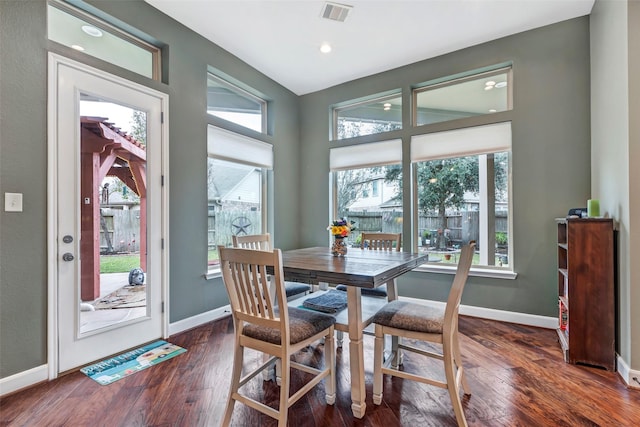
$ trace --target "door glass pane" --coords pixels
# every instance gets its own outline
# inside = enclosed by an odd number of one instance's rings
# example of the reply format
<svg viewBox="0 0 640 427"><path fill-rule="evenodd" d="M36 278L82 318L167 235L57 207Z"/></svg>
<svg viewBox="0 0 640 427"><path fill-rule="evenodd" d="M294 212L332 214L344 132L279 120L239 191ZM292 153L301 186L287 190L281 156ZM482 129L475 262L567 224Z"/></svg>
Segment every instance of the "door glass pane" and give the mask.
<svg viewBox="0 0 640 427"><path fill-rule="evenodd" d="M80 104L81 149L79 174L81 194L80 200L81 228L80 253L80 293L81 299L80 332L85 333L147 315L146 198L146 139L147 132L146 113L83 93Z"/></svg>

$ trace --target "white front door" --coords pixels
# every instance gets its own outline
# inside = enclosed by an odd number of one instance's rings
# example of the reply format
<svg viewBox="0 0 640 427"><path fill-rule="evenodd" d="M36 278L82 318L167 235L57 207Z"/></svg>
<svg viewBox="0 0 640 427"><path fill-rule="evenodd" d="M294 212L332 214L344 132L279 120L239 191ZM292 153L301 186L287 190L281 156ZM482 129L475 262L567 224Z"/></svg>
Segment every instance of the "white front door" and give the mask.
<svg viewBox="0 0 640 427"><path fill-rule="evenodd" d="M166 229L166 198L163 182L167 131L162 117L168 103L167 95L54 54L49 54L49 200L50 318L50 376L96 361L166 335L166 321L163 313L167 279L166 256L163 249ZM134 277L133 268L141 269L145 275Z"/></svg>

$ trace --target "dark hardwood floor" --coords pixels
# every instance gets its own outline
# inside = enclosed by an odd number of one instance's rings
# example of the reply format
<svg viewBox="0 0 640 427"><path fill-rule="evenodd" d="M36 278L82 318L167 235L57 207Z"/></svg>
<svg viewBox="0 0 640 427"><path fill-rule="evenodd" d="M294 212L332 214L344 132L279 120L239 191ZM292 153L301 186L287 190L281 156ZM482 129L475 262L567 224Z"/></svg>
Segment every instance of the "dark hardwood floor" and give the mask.
<svg viewBox="0 0 640 427"><path fill-rule="evenodd" d="M463 358L473 395L462 400L469 426L640 426L640 390L627 389L616 373L590 367L569 365L563 362L555 331L461 316L460 323ZM172 337L168 340L187 349L186 353L107 386L101 386L78 371L0 399L0 426L218 426L221 420L228 390L233 356L233 326L230 318L224 318ZM373 337L365 337L365 367L367 390L367 408L365 417L359 420L352 416L350 408L350 391L347 347L337 353L338 396L335 406L325 405L323 384L318 386L289 410L289 426L456 426L453 411L446 390L399 379L384 377L384 401L379 407L373 404L371 394L373 357ZM237 403L232 420L234 426L276 426L272 419ZM275 406L278 398L278 388L273 381L263 381L259 376L246 386L252 394ZM405 369L417 369L425 373L437 366L409 353L405 358ZM322 346L308 348L295 357L322 362ZM308 374L295 372L292 378L292 390L298 389ZM258 363L251 353L246 363Z"/></svg>

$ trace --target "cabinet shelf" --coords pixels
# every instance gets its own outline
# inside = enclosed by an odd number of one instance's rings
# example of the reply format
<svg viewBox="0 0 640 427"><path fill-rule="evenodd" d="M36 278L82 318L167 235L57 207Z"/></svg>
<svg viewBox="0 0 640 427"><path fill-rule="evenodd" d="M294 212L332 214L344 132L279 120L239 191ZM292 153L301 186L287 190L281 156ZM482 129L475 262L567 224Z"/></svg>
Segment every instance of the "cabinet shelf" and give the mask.
<svg viewBox="0 0 640 427"><path fill-rule="evenodd" d="M556 219L558 232L558 322L560 326L557 332L565 361L569 363L597 366L609 370L615 370L615 341L614 264L615 260L613 219L600 218L586 218L566 219Z"/></svg>

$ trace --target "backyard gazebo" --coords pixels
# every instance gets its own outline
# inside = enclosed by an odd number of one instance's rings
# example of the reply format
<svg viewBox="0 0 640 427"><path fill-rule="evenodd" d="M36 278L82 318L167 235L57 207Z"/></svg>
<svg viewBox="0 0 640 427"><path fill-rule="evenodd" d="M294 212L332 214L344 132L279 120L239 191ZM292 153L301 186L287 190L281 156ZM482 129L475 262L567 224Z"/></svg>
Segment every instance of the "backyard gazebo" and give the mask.
<svg viewBox="0 0 640 427"><path fill-rule="evenodd" d="M146 272L146 149L144 145L109 122L108 118L81 116L81 240L80 244L81 262L81 300L86 301L97 299L100 294L100 199L98 191L105 176L117 177L140 197L140 267Z"/></svg>

